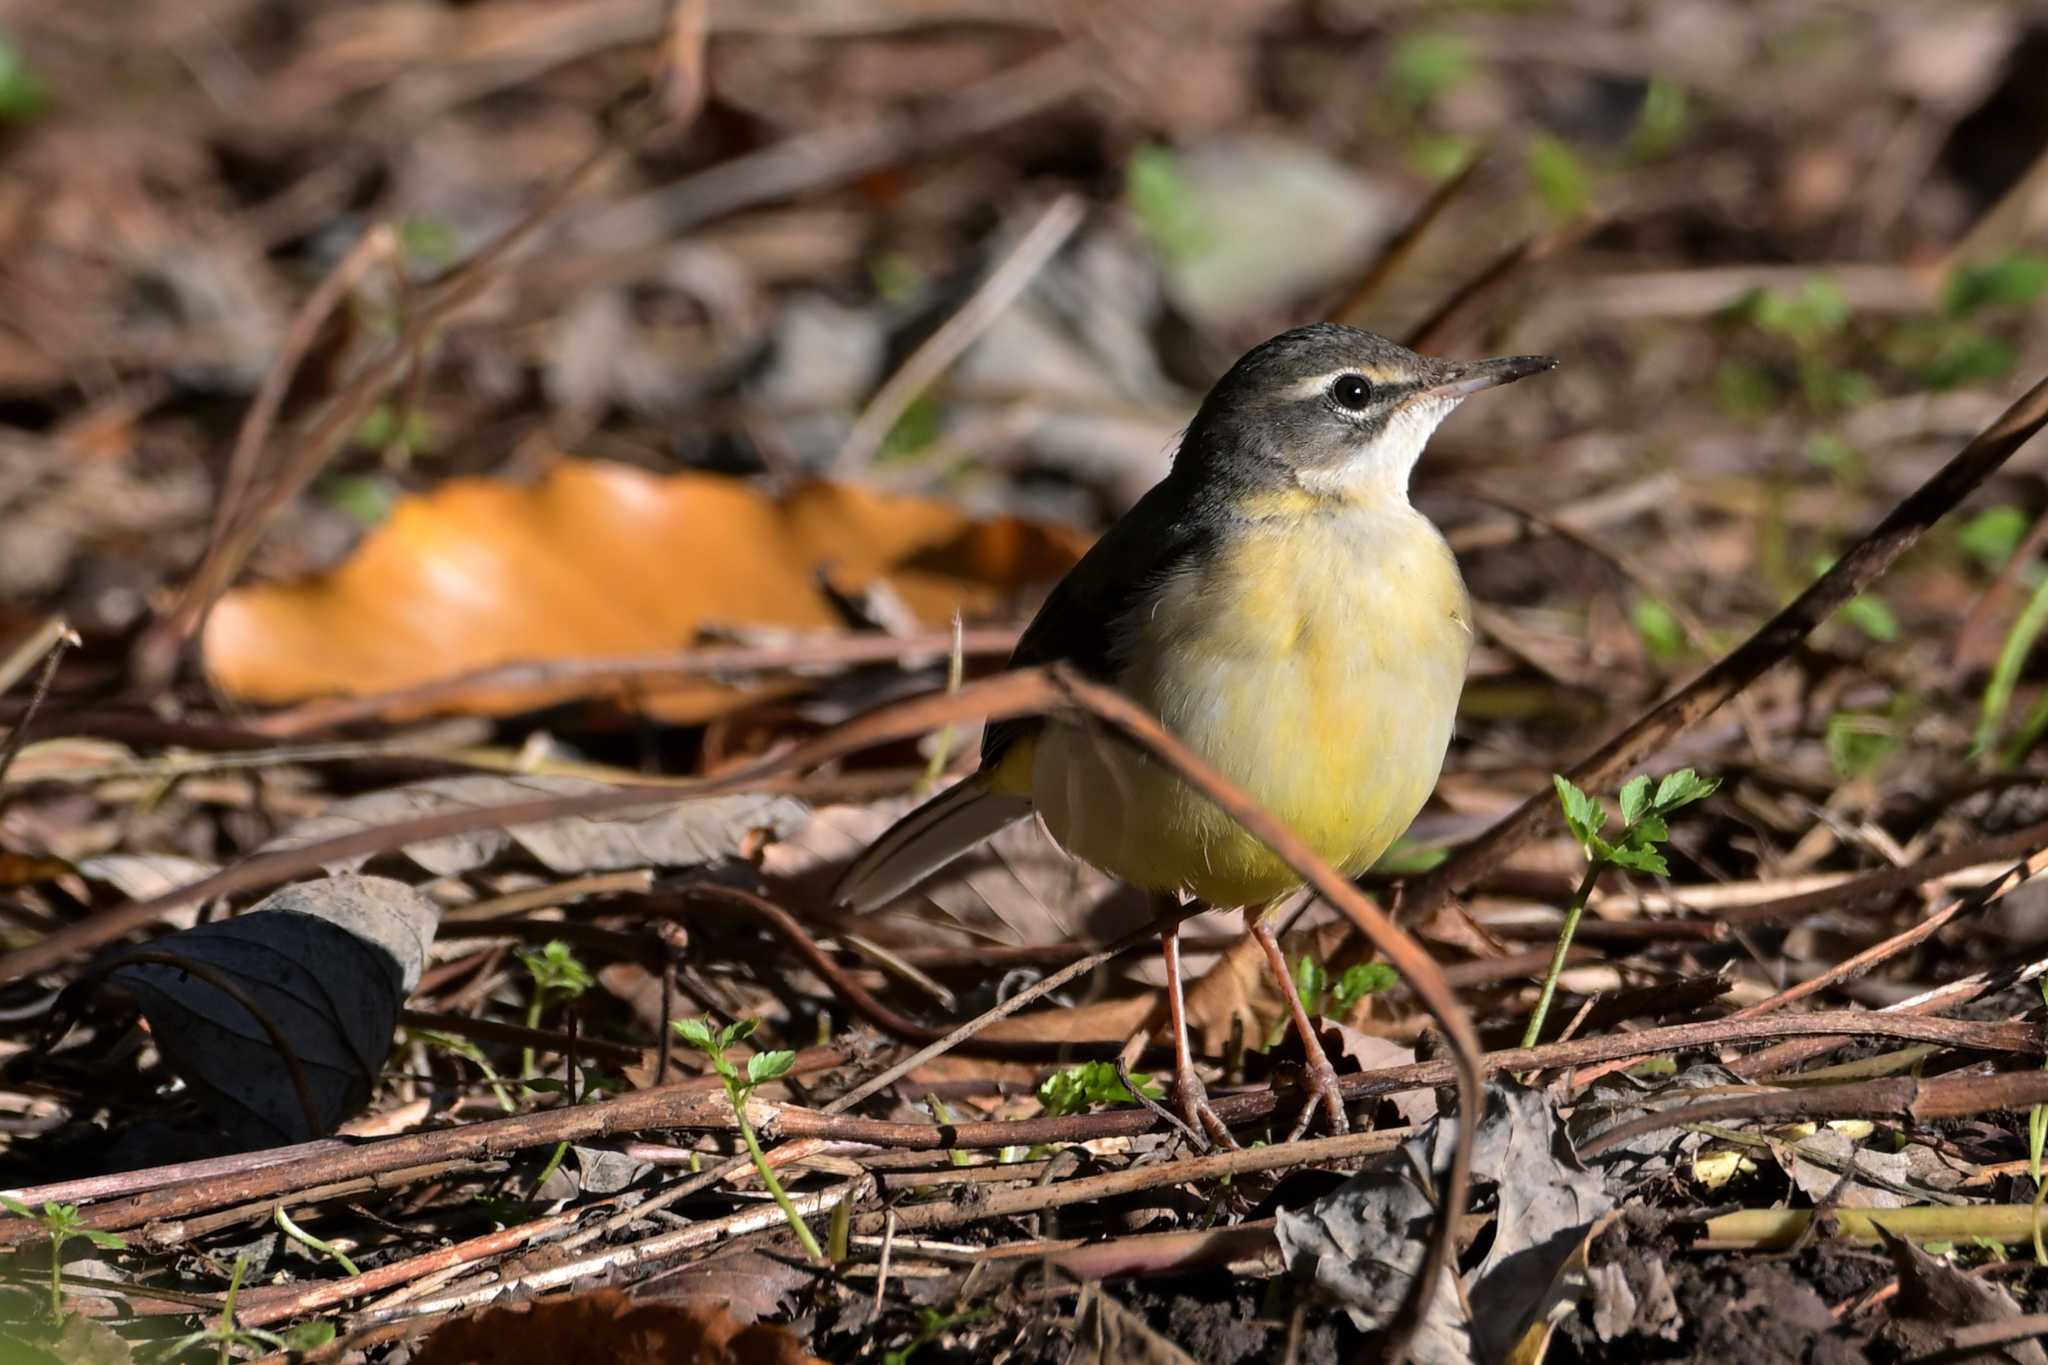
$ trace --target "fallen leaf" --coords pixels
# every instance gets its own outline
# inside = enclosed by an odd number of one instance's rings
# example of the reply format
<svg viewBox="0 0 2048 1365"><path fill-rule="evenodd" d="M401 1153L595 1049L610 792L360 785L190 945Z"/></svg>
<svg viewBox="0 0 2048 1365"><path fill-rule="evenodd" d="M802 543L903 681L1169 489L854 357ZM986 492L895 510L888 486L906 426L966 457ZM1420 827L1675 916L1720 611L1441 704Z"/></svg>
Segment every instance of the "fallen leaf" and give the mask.
<svg viewBox="0 0 2048 1365"><path fill-rule="evenodd" d="M496 1308L446 1323L431 1334L415 1358L417 1365L580 1365L581 1361L609 1365L824 1365L803 1350L786 1328L762 1324L742 1325L720 1306L638 1302L615 1290L507 1308Z"/></svg>
<svg viewBox="0 0 2048 1365"><path fill-rule="evenodd" d="M1623 1072L1602 1076L1575 1106L1567 1127L1573 1142L1582 1146L1609 1129L1634 1119L1646 1111L1697 1100L1697 1092L1725 1087L1740 1088L1746 1084L1723 1066L1697 1062L1675 1076L1646 1079ZM1630 1184L1676 1172L1686 1158L1708 1143L1706 1135L1673 1127L1640 1133L1601 1153L1595 1163L1612 1178Z"/></svg>
<svg viewBox="0 0 2048 1365"><path fill-rule="evenodd" d="M379 693L503 662L617 655L679 648L710 627L767 626L819 629L844 625L827 586L850 595L885 580L928 626L944 626L957 609L972 619L1002 611L1023 590L1058 579L1086 546L1078 532L1008 517L973 520L954 504L814 481L774 498L741 481L700 473L661 476L607 462L564 460L532 487L485 479L451 479L430 493L405 499L338 569L303 583L249 587L226 594L210 615L202 642L205 666L226 693L257 704ZM635 708L678 723L703 720L758 695L709 678L634 685ZM593 684L567 681L535 690L474 690L436 704L441 708L505 714L587 694Z"/></svg>
<svg viewBox="0 0 2048 1365"><path fill-rule="evenodd" d="M752 1323L786 1312L796 1294L819 1280L820 1272L792 1258L771 1255L739 1246L646 1281L640 1288L642 1298L694 1308L700 1311L721 1308L741 1323Z"/></svg>
<svg viewBox="0 0 2048 1365"><path fill-rule="evenodd" d="M1947 1356L1954 1344L1954 1333L1960 1326L2008 1320L2022 1316L2018 1303L2003 1287L1972 1276L1903 1239L1878 1229L1892 1258L1901 1290L1886 1319L1884 1336L1906 1357ZM1961 1357L1972 1361L2009 1362L2013 1365L2048 1365L2048 1354L2038 1341L2023 1338Z"/></svg>
<svg viewBox="0 0 2048 1365"><path fill-rule="evenodd" d="M808 820L808 808L794 798L751 794L686 799L645 812L573 817L423 840L403 847L406 857L438 876L456 875L487 866L515 844L552 872L566 875L647 867L693 867L747 856L759 835L778 841L799 832ZM296 847L433 813L579 795L607 789L606 783L563 775L506 776L484 774L435 779L346 799L292 826L263 847L267 851ZM360 867L367 857L331 864L330 870Z"/></svg>
<svg viewBox="0 0 2048 1365"><path fill-rule="evenodd" d="M1835 1206L1851 1208L1896 1208L1926 1202L1923 1194L1899 1192L1895 1187L1911 1187L1915 1173L1913 1152L1927 1150L1916 1146L1891 1153L1859 1145L1848 1134L1823 1126L1819 1131L1775 1145L1773 1150L1798 1188L1817 1204L1831 1199ZM1807 1158L1808 1153L1832 1159L1832 1163L1854 1163L1854 1170L1845 1182L1844 1171L1834 1164L1826 1166Z"/></svg>
<svg viewBox="0 0 2048 1365"><path fill-rule="evenodd" d="M1443 1278L1411 1346L1412 1358L1429 1365L1475 1359L1498 1360L1571 1289L1560 1275L1595 1221L1615 1206L1600 1175L1580 1167L1555 1111L1539 1090L1500 1082L1488 1087L1486 1111L1474 1140L1473 1180L1498 1187L1494 1243L1480 1265L1465 1275L1462 1296ZM1449 1135L1442 1120L1305 1210L1281 1210L1275 1232L1292 1271L1346 1308L1361 1331L1387 1326L1421 1263L1426 1231L1435 1214L1433 1190L1417 1182L1418 1170L1440 1170L1449 1159ZM1472 1306L1469 1321L1461 1297Z"/></svg>
<svg viewBox="0 0 2048 1365"><path fill-rule="evenodd" d="M439 913L423 895L398 881L347 874L284 888L243 914L160 937L146 949L154 957L169 956L191 968L163 961L118 961L106 978L134 995L163 1053L219 1125L244 1149L323 1137L367 1102L389 1047L402 1003L418 981ZM268 1020L298 1062L307 1090L304 1099L264 1020Z"/></svg>
<svg viewBox="0 0 2048 1365"><path fill-rule="evenodd" d="M1194 1365L1194 1358L1153 1329L1145 1320L1093 1285L1084 1290L1078 1318L1075 1345L1065 1365Z"/></svg>

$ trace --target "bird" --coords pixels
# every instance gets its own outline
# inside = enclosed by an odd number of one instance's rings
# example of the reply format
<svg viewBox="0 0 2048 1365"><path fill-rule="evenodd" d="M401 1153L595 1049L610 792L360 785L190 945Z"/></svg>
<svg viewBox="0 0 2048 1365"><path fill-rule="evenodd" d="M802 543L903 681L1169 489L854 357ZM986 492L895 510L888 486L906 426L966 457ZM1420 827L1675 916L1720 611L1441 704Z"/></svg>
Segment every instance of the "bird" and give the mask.
<svg viewBox="0 0 2048 1365"><path fill-rule="evenodd" d="M1447 753L1473 643L1470 602L1452 549L1409 498L1410 476L1435 428L1470 395L1554 368L1554 357L1525 355L1466 362L1426 357L1371 331L1322 322L1286 331L1250 349L1210 389L1182 434L1166 474L1105 532L1054 587L1014 648L1011 667L1062 663L1131 697L1346 876L1363 873L1401 836L1432 794ZM1061 849L1150 894L1159 918L1174 1066L1171 1098L1191 1135L1236 1145L1210 1103L1188 1039L1177 925L1187 902L1243 911L1279 985L1307 1059L1299 1134L1321 1104L1333 1132L1349 1128L1336 1076L1297 991L1274 930L1274 913L1302 881L1290 866L1162 764L1077 719L1029 716L987 726L976 772L905 815L845 868L832 896L841 912L857 914L889 902L1008 825L1035 815Z"/></svg>

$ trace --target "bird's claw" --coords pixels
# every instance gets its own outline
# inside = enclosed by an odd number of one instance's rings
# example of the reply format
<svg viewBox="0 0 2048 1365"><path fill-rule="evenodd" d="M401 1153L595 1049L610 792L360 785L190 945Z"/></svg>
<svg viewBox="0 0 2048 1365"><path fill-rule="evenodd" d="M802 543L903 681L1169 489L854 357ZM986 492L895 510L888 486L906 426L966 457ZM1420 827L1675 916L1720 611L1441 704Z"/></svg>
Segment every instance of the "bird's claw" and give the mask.
<svg viewBox="0 0 2048 1365"><path fill-rule="evenodd" d="M1212 1143L1235 1151L1239 1146L1228 1127L1212 1107L1200 1077L1190 1069L1176 1075L1172 1086L1171 1099L1190 1136L1205 1150Z"/></svg>
<svg viewBox="0 0 2048 1365"><path fill-rule="evenodd" d="M1324 1110L1332 1135L1341 1135L1350 1131L1343 1093L1335 1070L1323 1056L1310 1059L1305 1071L1304 1092L1309 1096L1286 1140L1293 1141L1301 1137L1307 1130L1319 1105Z"/></svg>

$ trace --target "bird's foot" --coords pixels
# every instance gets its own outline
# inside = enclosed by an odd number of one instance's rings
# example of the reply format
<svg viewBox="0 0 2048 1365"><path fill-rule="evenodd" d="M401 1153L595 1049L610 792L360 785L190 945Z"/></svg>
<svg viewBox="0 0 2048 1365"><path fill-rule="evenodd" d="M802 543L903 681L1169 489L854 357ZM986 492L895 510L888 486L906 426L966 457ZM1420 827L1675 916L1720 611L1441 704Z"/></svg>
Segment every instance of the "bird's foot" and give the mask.
<svg viewBox="0 0 2048 1365"><path fill-rule="evenodd" d="M1332 1135L1340 1135L1350 1131L1343 1093L1335 1070L1318 1048L1317 1054L1310 1057L1304 1072L1304 1089L1308 1099L1288 1136L1287 1141L1295 1141L1306 1132L1319 1105L1325 1112Z"/></svg>
<svg viewBox="0 0 2048 1365"><path fill-rule="evenodd" d="M1210 1104L1205 1085L1193 1067L1176 1068L1169 1098L1190 1135L1205 1147L1210 1142L1235 1151L1239 1146L1226 1125Z"/></svg>

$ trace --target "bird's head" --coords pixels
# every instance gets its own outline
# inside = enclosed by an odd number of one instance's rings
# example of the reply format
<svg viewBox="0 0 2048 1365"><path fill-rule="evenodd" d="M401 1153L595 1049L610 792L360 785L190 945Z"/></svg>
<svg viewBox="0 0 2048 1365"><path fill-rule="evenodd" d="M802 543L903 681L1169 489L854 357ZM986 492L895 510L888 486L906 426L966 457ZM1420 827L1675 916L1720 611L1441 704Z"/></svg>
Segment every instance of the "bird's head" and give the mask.
<svg viewBox="0 0 2048 1365"><path fill-rule="evenodd" d="M1555 359L1543 356L1520 356L1466 362L1424 357L1380 335L1336 324L1318 324L1287 331L1250 350L1213 387L1190 426L1176 461L1176 474L1233 485L1292 485L1310 493L1338 496L1384 493L1405 497L1410 473L1433 431L1466 397L1555 367Z"/></svg>

